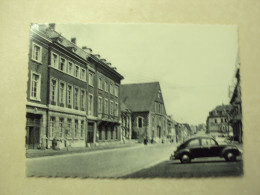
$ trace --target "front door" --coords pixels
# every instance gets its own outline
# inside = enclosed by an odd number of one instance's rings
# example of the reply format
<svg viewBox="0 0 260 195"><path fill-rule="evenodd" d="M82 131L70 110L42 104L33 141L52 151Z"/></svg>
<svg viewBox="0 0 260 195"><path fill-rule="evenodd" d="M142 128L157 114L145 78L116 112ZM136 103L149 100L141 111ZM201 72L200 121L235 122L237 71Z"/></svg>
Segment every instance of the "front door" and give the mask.
<svg viewBox="0 0 260 195"><path fill-rule="evenodd" d="M26 126L27 134L26 144L29 149L37 149L40 143L40 123L41 115L31 114L27 114L27 122Z"/></svg>
<svg viewBox="0 0 260 195"><path fill-rule="evenodd" d="M87 136L87 143L93 143L94 133L94 123L88 123Z"/></svg>

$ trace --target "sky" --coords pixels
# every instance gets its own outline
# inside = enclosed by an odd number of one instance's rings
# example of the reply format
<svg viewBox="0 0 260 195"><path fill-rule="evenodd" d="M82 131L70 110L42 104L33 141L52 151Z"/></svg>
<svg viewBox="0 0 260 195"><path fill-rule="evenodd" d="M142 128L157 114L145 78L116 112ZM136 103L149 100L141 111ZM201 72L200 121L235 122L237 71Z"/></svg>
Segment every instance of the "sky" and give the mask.
<svg viewBox="0 0 260 195"><path fill-rule="evenodd" d="M228 104L230 99L228 95L228 90L234 77L236 63L238 51L238 33L236 25L216 25L182 24L56 24L56 31L60 33L68 39L76 37L78 47L86 46L92 49L94 54L99 54L114 66L117 67L117 71L125 77L121 84L131 83L152 82L159 81L161 88L167 114L172 116L175 121L182 123L187 123L195 125L202 123L206 123L208 113L218 105L223 104Z"/></svg>

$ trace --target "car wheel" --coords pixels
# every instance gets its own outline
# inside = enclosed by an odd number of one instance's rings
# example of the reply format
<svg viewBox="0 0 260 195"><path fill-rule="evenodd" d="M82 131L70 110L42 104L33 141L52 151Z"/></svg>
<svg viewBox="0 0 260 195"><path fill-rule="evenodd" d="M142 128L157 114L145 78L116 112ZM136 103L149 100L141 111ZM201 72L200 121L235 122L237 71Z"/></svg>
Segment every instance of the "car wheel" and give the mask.
<svg viewBox="0 0 260 195"><path fill-rule="evenodd" d="M236 155L233 153L235 152L229 151L225 153L227 154L224 155L225 160L231 162L236 160Z"/></svg>
<svg viewBox="0 0 260 195"><path fill-rule="evenodd" d="M180 159L182 163L190 163L191 161L190 156L188 154L184 154L180 157L182 158Z"/></svg>

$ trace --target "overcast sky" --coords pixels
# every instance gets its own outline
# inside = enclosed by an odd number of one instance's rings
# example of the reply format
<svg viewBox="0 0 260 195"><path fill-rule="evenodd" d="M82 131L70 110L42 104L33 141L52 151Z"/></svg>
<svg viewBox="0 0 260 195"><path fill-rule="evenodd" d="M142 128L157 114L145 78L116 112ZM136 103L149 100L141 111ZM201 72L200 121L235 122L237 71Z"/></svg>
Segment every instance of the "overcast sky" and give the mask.
<svg viewBox="0 0 260 195"><path fill-rule="evenodd" d="M237 57L238 39L237 26L211 25L181 25L159 24L93 24L81 25L83 24L72 25L56 24L56 31L60 33L67 38L76 37L78 47L86 46L92 48L94 54L99 54L117 68L118 72L125 77L121 84L159 81L163 95L166 110L168 115L172 115L177 122L186 122L192 124L206 123L206 119L210 110L214 109L217 105L229 103L228 88L231 84L235 69L235 64Z"/></svg>

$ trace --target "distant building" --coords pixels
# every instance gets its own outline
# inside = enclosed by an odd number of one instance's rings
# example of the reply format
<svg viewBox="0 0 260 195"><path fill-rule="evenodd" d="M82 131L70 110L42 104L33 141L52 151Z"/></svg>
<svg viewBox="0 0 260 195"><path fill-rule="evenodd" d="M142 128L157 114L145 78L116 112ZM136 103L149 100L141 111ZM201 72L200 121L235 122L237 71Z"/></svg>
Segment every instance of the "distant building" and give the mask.
<svg viewBox="0 0 260 195"><path fill-rule="evenodd" d="M240 72L239 63L237 68L235 76L236 80L235 86L231 97L230 103L232 107L230 114L230 123L233 129L233 132L234 140L239 142L242 143L242 138L243 134L242 127L242 111L241 100L241 96L240 77Z"/></svg>
<svg viewBox="0 0 260 195"><path fill-rule="evenodd" d="M167 136L167 117L163 97L160 86L159 82L153 82L151 83L125 84L121 86L121 95L122 101L132 112L132 139L138 139L141 143L145 136L156 141L160 141Z"/></svg>
<svg viewBox="0 0 260 195"><path fill-rule="evenodd" d="M173 120L171 116L167 116L167 138L172 141L175 142L176 142L176 132L175 125L177 124L176 121Z"/></svg>
<svg viewBox="0 0 260 195"><path fill-rule="evenodd" d="M232 133L232 128L229 124L229 114L231 110L232 106L228 105L219 105L221 106L217 106L216 108L209 112L209 116L207 118L207 128L206 133L210 134L214 136L228 136L231 131Z"/></svg>
<svg viewBox="0 0 260 195"><path fill-rule="evenodd" d="M131 140L132 134L132 113L130 109L123 103L121 103L121 134L123 142L125 140Z"/></svg>

